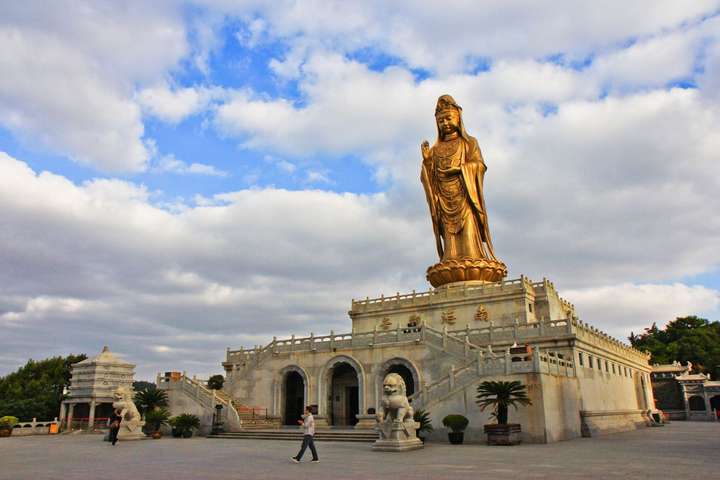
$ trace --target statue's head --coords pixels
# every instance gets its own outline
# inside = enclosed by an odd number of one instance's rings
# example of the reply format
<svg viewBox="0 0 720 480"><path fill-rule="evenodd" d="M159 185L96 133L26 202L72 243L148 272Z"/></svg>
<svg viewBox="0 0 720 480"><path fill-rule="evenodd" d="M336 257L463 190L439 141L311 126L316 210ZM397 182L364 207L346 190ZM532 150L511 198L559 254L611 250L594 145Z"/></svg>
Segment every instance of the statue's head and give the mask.
<svg viewBox="0 0 720 480"><path fill-rule="evenodd" d="M437 103L435 113L436 122L438 130L438 134L441 138L456 132L465 137L462 121L462 109L455 101L452 96L446 94L439 97Z"/></svg>
<svg viewBox="0 0 720 480"><path fill-rule="evenodd" d="M385 376L383 384L383 391L386 396L406 395L406 386L403 378L399 374L391 373Z"/></svg>
<svg viewBox="0 0 720 480"><path fill-rule="evenodd" d="M122 386L120 386L114 391L113 396L116 400L122 400L130 397L130 393L128 389Z"/></svg>

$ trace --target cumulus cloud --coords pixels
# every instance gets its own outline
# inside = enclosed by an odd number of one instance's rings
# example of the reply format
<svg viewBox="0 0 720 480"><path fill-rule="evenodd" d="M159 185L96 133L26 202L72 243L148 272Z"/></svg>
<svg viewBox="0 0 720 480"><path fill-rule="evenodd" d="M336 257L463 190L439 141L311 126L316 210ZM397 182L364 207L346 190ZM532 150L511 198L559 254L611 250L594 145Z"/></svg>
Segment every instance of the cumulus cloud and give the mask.
<svg viewBox="0 0 720 480"><path fill-rule="evenodd" d="M174 155L170 154L161 157L157 163L152 169L153 172L162 173L172 173L184 175L199 175L223 177L227 176L228 172L222 171L211 165L199 163L194 163L188 164L178 159Z"/></svg>
<svg viewBox="0 0 720 480"><path fill-rule="evenodd" d="M263 155L265 165L304 186L332 186L334 162L351 155L369 165L384 193L361 194L255 187L243 190L197 194L170 205L159 203L157 193L130 181L108 178L78 183L0 153L0 321L11 347L0 353L0 369L12 369L32 356L96 350L106 343L138 364L141 377L173 367L199 373L216 372L225 347L265 343L272 335L349 330L346 311L351 298L425 288L424 269L436 258L418 173L420 141L436 138L433 111L437 95L450 92L463 106L467 129L479 140L487 164L486 197L496 250L515 276L550 277L583 318L619 337L678 315L718 311L717 290L675 281L720 266L719 177L715 159L720 148L719 71L716 2L633 4L572 2L550 9L535 2L485 5L419 3L275 2L199 2L207 11L186 20L175 3L132 4L127 8L96 2L68 21L56 9L73 10L60 2L41 7L31 2L0 6L0 35L11 48L0 50L0 122L26 141L105 171L140 171L148 168L183 174L222 175L212 163L187 163L170 155L162 157L144 131L143 117L174 125L201 113L213 131ZM254 52L279 43L275 58L265 58L279 85L297 88L298 96L270 95L234 79L232 85L209 85L211 60L225 40L218 33L239 18L242 24L235 40ZM179 82L172 73L191 62L204 76L200 85ZM251 166L238 178L250 185L259 183L258 169ZM390 67L371 68L373 54L389 59ZM677 82L698 88L672 88Z"/></svg>
<svg viewBox="0 0 720 480"><path fill-rule="evenodd" d="M0 7L0 37L3 47L0 52L0 123L30 145L37 145L101 170L115 172L142 171L151 155L144 141L144 128L139 107L133 99L135 83L157 81L187 53L184 26L178 9L167 2L132 2L121 5L111 2L97 2L80 6L73 2L9 2Z"/></svg>
<svg viewBox="0 0 720 480"><path fill-rule="evenodd" d="M679 317L717 310L720 305L720 291L697 285L687 285L679 283L667 284L636 284L623 283L614 285L568 290L562 293L572 299L576 307L582 314L582 319L596 325L601 324L609 334L627 342L628 332L641 333L654 322L661 328L667 323Z"/></svg>
<svg viewBox="0 0 720 480"><path fill-rule="evenodd" d="M29 351L44 355L73 351L87 351L89 346L107 344L127 357L143 359L139 370L143 376L171 367L156 345L189 352L174 360L197 372L215 371L225 347L267 342L272 335L349 329L346 312L351 298L417 287L428 248L407 243L408 238L416 238L427 225L393 215L385 195L352 195L319 191L247 190L218 195L210 201L173 213L152 204L152 195L145 188L117 180L95 180L79 185L47 172L35 172L22 161L0 154L0 222L7 227L0 230L0 283L4 286L0 301L0 321L7 334L6 356L13 356L10 365L21 363ZM391 267L379 269L389 255L395 261ZM41 330L53 335L34 335Z"/></svg>

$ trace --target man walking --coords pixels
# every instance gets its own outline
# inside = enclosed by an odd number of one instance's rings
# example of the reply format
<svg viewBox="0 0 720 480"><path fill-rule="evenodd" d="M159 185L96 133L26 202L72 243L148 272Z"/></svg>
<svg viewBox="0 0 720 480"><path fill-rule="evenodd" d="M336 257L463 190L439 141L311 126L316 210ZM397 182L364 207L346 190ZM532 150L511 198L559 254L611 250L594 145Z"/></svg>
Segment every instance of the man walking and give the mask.
<svg viewBox="0 0 720 480"><path fill-rule="evenodd" d="M302 418L302 420L298 420L298 423L303 426L304 433L302 445L299 453L295 456L290 458L292 462L299 463L308 445L313 456L312 463L319 463L319 459L314 444L314 438L315 431L314 418L312 414L312 410L310 406L306 406L304 411L305 413Z"/></svg>

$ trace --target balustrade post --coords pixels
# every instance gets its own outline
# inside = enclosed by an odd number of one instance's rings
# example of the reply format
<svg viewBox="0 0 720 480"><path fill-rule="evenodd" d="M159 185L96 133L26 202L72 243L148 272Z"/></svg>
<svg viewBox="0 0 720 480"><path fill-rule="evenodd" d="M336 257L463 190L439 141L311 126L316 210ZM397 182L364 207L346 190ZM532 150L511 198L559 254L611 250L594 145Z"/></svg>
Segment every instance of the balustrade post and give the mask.
<svg viewBox="0 0 720 480"><path fill-rule="evenodd" d="M293 333L291 336L290 351L291 353L294 352L295 339L295 335Z"/></svg>
<svg viewBox="0 0 720 480"><path fill-rule="evenodd" d="M455 383L455 366L451 364L450 368L449 377L449 391L452 391L454 387Z"/></svg>
<svg viewBox="0 0 720 480"><path fill-rule="evenodd" d="M568 318L566 324L566 331L568 334L572 334L573 330L573 320L571 316L568 316Z"/></svg>
<svg viewBox="0 0 720 480"><path fill-rule="evenodd" d="M316 351L315 343L314 334L312 331L310 334L310 350L312 351Z"/></svg>
<svg viewBox="0 0 720 480"><path fill-rule="evenodd" d="M377 341L377 334L378 328L377 330L377 325L375 325L373 331L373 345L376 345Z"/></svg>
<svg viewBox="0 0 720 480"><path fill-rule="evenodd" d="M477 360L478 364L477 371L478 376L482 376L484 372L484 359L482 350L478 350L477 355L478 356Z"/></svg>
<svg viewBox="0 0 720 480"><path fill-rule="evenodd" d="M542 337L544 336L545 328L545 320L543 315L539 323L539 336Z"/></svg>
<svg viewBox="0 0 720 480"><path fill-rule="evenodd" d="M511 373L512 362L510 352L508 347L505 352L504 358L505 368L505 374L507 375Z"/></svg>
<svg viewBox="0 0 720 480"><path fill-rule="evenodd" d="M517 343L518 337L518 331L519 319L516 317L514 321L513 330L513 339L515 343Z"/></svg>
<svg viewBox="0 0 720 480"><path fill-rule="evenodd" d="M335 337L334 332L332 329L330 332L330 350L332 351L335 347Z"/></svg>
<svg viewBox="0 0 720 480"><path fill-rule="evenodd" d="M533 348L532 355L533 369L535 373L540 373L540 350L539 346L535 345Z"/></svg>
<svg viewBox="0 0 720 480"><path fill-rule="evenodd" d="M276 354L278 353L277 344L277 337L275 336L273 336L272 345L272 350L274 354Z"/></svg>
<svg viewBox="0 0 720 480"><path fill-rule="evenodd" d="M464 356L467 358L469 354L470 344L469 339L467 333L465 337L464 348Z"/></svg>
<svg viewBox="0 0 720 480"><path fill-rule="evenodd" d="M488 329L489 343L490 344L492 344L493 340L493 321L489 321Z"/></svg>
<svg viewBox="0 0 720 480"><path fill-rule="evenodd" d="M447 344L448 330L447 325L444 325L443 327L442 338L442 345L443 349L446 349L447 348Z"/></svg>

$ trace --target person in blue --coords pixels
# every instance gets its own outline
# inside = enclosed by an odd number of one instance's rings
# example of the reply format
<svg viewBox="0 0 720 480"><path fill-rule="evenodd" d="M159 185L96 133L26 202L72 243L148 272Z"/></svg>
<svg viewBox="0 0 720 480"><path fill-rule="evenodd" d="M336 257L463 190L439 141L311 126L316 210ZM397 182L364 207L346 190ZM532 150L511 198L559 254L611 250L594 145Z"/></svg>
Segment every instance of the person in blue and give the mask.
<svg viewBox="0 0 720 480"><path fill-rule="evenodd" d="M319 460L314 443L315 425L311 406L306 406L304 412L302 419L298 420L298 424L302 426L304 432L302 445L298 454L290 459L295 463L299 463L307 447L309 447L313 457L312 462L318 464Z"/></svg>

